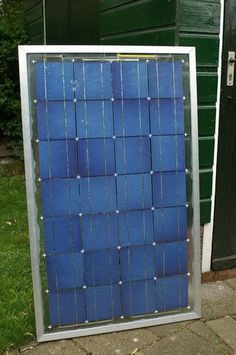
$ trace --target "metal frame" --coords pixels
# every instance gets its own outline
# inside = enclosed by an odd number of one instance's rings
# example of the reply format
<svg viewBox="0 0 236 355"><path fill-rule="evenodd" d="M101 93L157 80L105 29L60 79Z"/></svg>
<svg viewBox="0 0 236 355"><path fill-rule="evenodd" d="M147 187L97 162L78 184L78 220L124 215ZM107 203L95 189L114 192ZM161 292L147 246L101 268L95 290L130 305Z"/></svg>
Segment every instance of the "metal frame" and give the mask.
<svg viewBox="0 0 236 355"><path fill-rule="evenodd" d="M199 177L198 154L198 128L197 105L196 70L195 47L170 47L136 46L48 46L39 46L19 46L19 63L21 87L23 131L26 183L29 226L32 272L37 340L40 342L82 336L97 334L151 326L181 321L199 318L201 316L200 287L201 282L200 275L200 228L199 205ZM76 53L124 53L129 54L133 53L148 54L176 54L189 55L189 68L191 119L192 177L193 183L192 196L193 214L193 251L192 266L193 274L192 278L193 300L193 310L185 313L181 313L172 315L168 314L160 317L136 320L117 324L108 324L82 329L65 330L47 333L45 332L43 319L44 315L40 273L40 265L39 261L40 247L39 242L40 236L37 218L37 207L35 199L35 173L34 171L35 165L31 143L32 135L30 105L30 91L29 86L27 56L31 54L62 54Z"/></svg>

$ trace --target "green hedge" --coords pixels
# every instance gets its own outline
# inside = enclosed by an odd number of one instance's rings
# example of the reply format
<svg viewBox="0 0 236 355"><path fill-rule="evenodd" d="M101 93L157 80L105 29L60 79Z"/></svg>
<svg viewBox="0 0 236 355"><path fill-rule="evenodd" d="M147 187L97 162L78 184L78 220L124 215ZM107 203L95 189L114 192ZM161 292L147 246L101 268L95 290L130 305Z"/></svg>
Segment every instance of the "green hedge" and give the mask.
<svg viewBox="0 0 236 355"><path fill-rule="evenodd" d="M22 157L22 138L21 121L20 102L19 83L18 60L18 44L27 44L27 37L24 30L23 17L23 0L3 0L1 5L0 26L0 79L0 134L10 139L10 145L15 151L17 156Z"/></svg>

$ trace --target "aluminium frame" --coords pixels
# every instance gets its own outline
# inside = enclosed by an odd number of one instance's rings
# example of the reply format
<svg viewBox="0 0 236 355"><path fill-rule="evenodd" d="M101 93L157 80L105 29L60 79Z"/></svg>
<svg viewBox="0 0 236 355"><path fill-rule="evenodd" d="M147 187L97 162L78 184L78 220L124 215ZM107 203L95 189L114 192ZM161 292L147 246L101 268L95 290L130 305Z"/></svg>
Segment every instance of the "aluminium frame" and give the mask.
<svg viewBox="0 0 236 355"><path fill-rule="evenodd" d="M22 117L26 184L29 228L31 259L34 299L37 341L41 342L96 334L112 332L157 325L200 318L201 314L201 298L200 287L201 283L200 260L200 225L199 202L199 174L198 151L198 127L197 104L196 67L196 56L194 47L152 46L118 46L104 45L100 46L72 45L65 46L39 45L24 45L19 47L19 63ZM35 164L31 142L32 140L32 134L30 104L30 90L29 85L27 56L33 54L83 54L96 53L111 53L134 54L189 55L189 77L190 99L191 121L191 146L192 154L191 158L192 178L192 204L193 208L192 241L193 245L192 268L193 272L192 279L193 301L193 309L187 313L171 314L164 315L154 318L141 319L118 323L95 326L88 328L69 329L49 333L45 332L44 321L44 311L41 284L39 255L40 253L40 245L39 247L40 234L37 219L37 207L35 197Z"/></svg>

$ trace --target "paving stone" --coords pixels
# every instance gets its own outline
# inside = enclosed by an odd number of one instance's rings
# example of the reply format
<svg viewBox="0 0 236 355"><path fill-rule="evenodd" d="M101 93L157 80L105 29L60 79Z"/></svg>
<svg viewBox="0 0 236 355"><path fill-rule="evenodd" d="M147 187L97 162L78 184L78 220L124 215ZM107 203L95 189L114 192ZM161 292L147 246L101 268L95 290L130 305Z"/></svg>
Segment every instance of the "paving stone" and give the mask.
<svg viewBox="0 0 236 355"><path fill-rule="evenodd" d="M200 321L195 321L188 325L187 328L189 330L193 332L202 338L208 341L213 347L215 346L217 350L221 349L226 351L226 353L229 349L220 339L213 331L213 330L206 325L201 321L199 320Z"/></svg>
<svg viewBox="0 0 236 355"><path fill-rule="evenodd" d="M106 334L79 338L74 338L73 341L78 344L88 353L95 355L110 355L114 354L125 355L133 353L137 354L140 349L151 344L152 343L159 340L159 338L153 335L152 332L145 329L138 329L136 330L132 330Z"/></svg>
<svg viewBox="0 0 236 355"><path fill-rule="evenodd" d="M50 342L39 344L35 347L27 351L23 352L23 354L32 355L66 355L72 355L76 354L81 355L85 355L86 353L70 340L63 340L59 341Z"/></svg>
<svg viewBox="0 0 236 355"><path fill-rule="evenodd" d="M219 281L214 283L203 284L201 289L202 291L202 320L211 320L223 317L227 315L236 314L236 292L223 281Z"/></svg>
<svg viewBox="0 0 236 355"><path fill-rule="evenodd" d="M182 329L188 325L192 323L192 321L183 321L185 322L171 323L173 324L160 325L148 328L154 335L159 337L161 338L166 337L173 334Z"/></svg>
<svg viewBox="0 0 236 355"><path fill-rule="evenodd" d="M236 278L232 278L232 279L225 280L226 283L234 290L236 290Z"/></svg>
<svg viewBox="0 0 236 355"><path fill-rule="evenodd" d="M148 355L148 354L152 355L156 354L167 355L182 355L199 354L206 355L204 354L211 355L219 355L230 354L220 348L219 350L214 346L210 344L205 340L187 329L183 329L175 334L168 337L158 342L154 343L150 346L146 348L141 350L143 355Z"/></svg>
<svg viewBox="0 0 236 355"><path fill-rule="evenodd" d="M236 321L230 317L224 317L224 318L211 321L207 322L207 324L218 336L236 352Z"/></svg>

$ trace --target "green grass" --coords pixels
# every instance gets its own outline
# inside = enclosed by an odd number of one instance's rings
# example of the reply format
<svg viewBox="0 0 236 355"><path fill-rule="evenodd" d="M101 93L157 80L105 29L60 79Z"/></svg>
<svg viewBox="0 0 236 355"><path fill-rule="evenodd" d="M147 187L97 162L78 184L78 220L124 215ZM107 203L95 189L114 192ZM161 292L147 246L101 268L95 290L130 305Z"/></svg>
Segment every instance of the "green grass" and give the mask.
<svg viewBox="0 0 236 355"><path fill-rule="evenodd" d="M10 347L17 347L22 345L34 336L34 317L32 287L29 245L26 202L25 183L23 176L9 176L9 172L0 167L0 354Z"/></svg>

